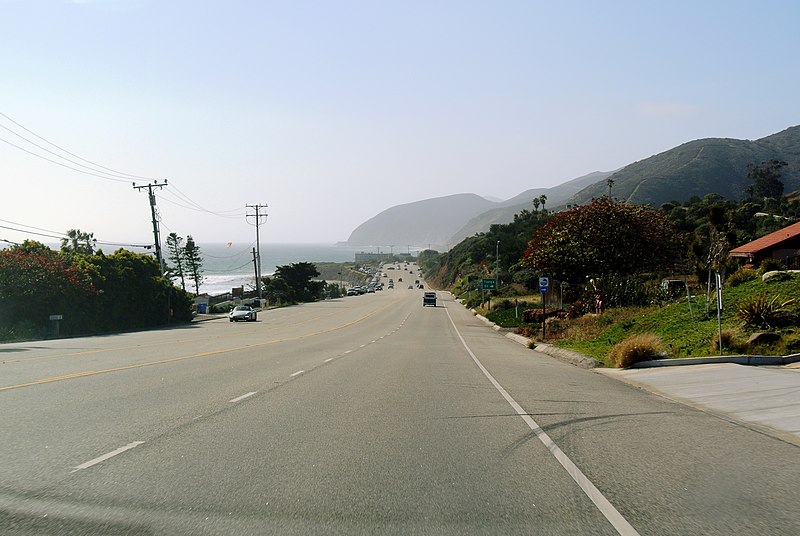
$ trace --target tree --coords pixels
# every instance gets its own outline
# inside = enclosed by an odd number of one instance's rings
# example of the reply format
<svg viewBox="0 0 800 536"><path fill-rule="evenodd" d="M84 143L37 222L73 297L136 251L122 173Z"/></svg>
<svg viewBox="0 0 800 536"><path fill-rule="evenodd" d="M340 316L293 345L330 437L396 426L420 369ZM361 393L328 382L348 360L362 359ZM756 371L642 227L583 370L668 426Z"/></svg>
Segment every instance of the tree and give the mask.
<svg viewBox="0 0 800 536"><path fill-rule="evenodd" d="M545 224L537 230L524 255L522 264L562 281L574 283L584 283L590 278L631 275L664 268L675 263L679 251L676 233L664 213L646 206L617 203L606 196L594 200L589 204L556 214Z"/></svg>
<svg viewBox="0 0 800 536"><path fill-rule="evenodd" d="M188 235L186 239L186 244L183 249L186 266L186 271L189 277L193 279L195 288L195 294L199 296L199 287L203 280L202 256L199 248L195 243L191 235Z"/></svg>
<svg viewBox="0 0 800 536"><path fill-rule="evenodd" d="M65 318L62 327L66 333L80 330L80 319L87 308L85 304L96 292L89 273L80 267L72 258L59 253L40 243L27 240L21 244L0 251L0 326L13 332L14 326L25 326L29 335L38 336L48 328L49 314L62 314Z"/></svg>
<svg viewBox="0 0 800 536"><path fill-rule="evenodd" d="M276 288L283 288L285 295L285 301L294 303L314 301L320 297L325 285L324 281L314 281L313 278L318 277L319 273L316 267L313 263L305 262L301 262L277 267L275 272L274 279L280 282Z"/></svg>
<svg viewBox="0 0 800 536"><path fill-rule="evenodd" d="M539 205L540 207L541 200L539 197L535 197L532 202L534 206L534 210L537 211L538 211Z"/></svg>
<svg viewBox="0 0 800 536"><path fill-rule="evenodd" d="M61 238L61 252L69 254L81 254L92 255L97 241L93 236L93 233L87 233L83 232L78 229L69 229L66 234L66 238Z"/></svg>
<svg viewBox="0 0 800 536"><path fill-rule="evenodd" d="M606 183L608 187L608 198L611 199L612 195L612 188L615 182L611 177L607 178Z"/></svg>
<svg viewBox="0 0 800 536"><path fill-rule="evenodd" d="M185 258L186 253L182 245L183 239L173 232L168 235L166 242L168 253L168 258L174 265L174 275L180 279L182 291L186 291L185 278L185 267L186 263Z"/></svg>
<svg viewBox="0 0 800 536"><path fill-rule="evenodd" d="M759 166L748 165L748 177L755 183L746 189L747 196L754 198L779 198L783 195L784 185L780 180L781 175L780 171L782 167L787 166L787 162L773 159Z"/></svg>
<svg viewBox="0 0 800 536"><path fill-rule="evenodd" d="M545 205L547 200L547 196L545 194L541 194L543 195L539 196L539 200L542 208L542 211L545 212Z"/></svg>

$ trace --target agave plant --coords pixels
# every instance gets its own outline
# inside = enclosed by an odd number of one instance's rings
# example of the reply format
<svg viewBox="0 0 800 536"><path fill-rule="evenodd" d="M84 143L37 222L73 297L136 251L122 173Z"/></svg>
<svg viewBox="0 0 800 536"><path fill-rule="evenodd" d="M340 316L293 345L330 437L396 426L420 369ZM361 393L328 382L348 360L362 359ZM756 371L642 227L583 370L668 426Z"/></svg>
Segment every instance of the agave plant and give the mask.
<svg viewBox="0 0 800 536"><path fill-rule="evenodd" d="M784 299L780 295L776 295L770 298L764 293L760 293L752 296L739 305L737 314L744 322L747 327L757 327L770 329L780 323L791 314L791 306L797 302L797 298L790 298Z"/></svg>

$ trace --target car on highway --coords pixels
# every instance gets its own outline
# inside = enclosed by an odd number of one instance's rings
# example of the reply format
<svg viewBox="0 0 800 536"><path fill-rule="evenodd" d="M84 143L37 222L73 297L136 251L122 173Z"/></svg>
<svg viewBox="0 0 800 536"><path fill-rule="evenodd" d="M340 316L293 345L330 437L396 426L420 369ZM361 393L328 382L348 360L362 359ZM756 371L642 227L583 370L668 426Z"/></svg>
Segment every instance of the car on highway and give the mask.
<svg viewBox="0 0 800 536"><path fill-rule="evenodd" d="M423 298L423 306L426 306L430 305L436 307L436 296L435 292L425 292Z"/></svg>
<svg viewBox="0 0 800 536"><path fill-rule="evenodd" d="M252 307L243 305L239 305L229 312L229 322L248 321L257 321L257 313Z"/></svg>

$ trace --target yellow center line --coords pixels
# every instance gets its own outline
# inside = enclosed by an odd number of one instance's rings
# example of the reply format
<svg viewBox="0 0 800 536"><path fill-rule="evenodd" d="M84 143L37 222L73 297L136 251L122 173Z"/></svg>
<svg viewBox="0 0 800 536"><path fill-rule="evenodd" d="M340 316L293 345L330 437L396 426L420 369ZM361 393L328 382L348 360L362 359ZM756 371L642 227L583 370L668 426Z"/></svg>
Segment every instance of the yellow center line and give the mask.
<svg viewBox="0 0 800 536"><path fill-rule="evenodd" d="M69 353L27 358L3 360L6 364L37 361L50 360L69 357L79 357L94 354L108 352L114 352L139 348L149 348L184 342L191 342L195 339L179 339L145 344L139 344L126 346L107 348L98 348L76 352ZM227 335L219 335L208 337L205 340L216 340L230 338L240 338L243 334L238 333ZM337 312L331 312L294 324L300 325L315 321L325 317L337 314Z"/></svg>
<svg viewBox="0 0 800 536"><path fill-rule="evenodd" d="M390 303L344 324L323 330L307 333L297 336L277 339L225 349L210 351L191 355L165 359L105 369L80 372L60 376L44 378L30 382L15 385L0 387L0 392L10 390L77 378L135 369L178 362L193 359L217 355L265 346L277 343L295 341L310 337L333 332L350 326L362 321L387 308L394 303Z"/></svg>

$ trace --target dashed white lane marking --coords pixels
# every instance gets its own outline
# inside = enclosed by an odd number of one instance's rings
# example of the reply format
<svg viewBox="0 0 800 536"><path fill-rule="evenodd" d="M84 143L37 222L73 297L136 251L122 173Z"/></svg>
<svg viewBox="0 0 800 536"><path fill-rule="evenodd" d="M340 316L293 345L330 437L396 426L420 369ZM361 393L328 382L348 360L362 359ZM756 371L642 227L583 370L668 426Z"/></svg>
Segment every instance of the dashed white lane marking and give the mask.
<svg viewBox="0 0 800 536"><path fill-rule="evenodd" d="M144 441L136 441L96 458L75 467L71 472L73 473L91 467L104 461L136 447L144 443Z"/></svg>
<svg viewBox="0 0 800 536"><path fill-rule="evenodd" d="M327 363L333 360L335 358L327 358L329 359L325 359L324 362Z"/></svg>
<svg viewBox="0 0 800 536"><path fill-rule="evenodd" d="M305 372L304 370L300 370L296 372L295 372L290 375L290 377L294 377L299 375Z"/></svg>
<svg viewBox="0 0 800 536"><path fill-rule="evenodd" d="M228 402L232 403L235 403L245 399L257 393L258 392L250 392L243 395L233 399Z"/></svg>
<svg viewBox="0 0 800 536"><path fill-rule="evenodd" d="M359 348L363 348L366 347L366 344L361 344Z"/></svg>
<svg viewBox="0 0 800 536"><path fill-rule="evenodd" d="M568 473L617 531L621 536L639 536L639 534L598 489L566 455L526 411L522 408L487 370L469 347L455 324L447 308L446 309L447 315L457 335L467 352L485 376L530 428L544 445Z"/></svg>
<svg viewBox="0 0 800 536"><path fill-rule="evenodd" d="M348 354L352 352L352 350L348 350L344 352L344 355Z"/></svg>

